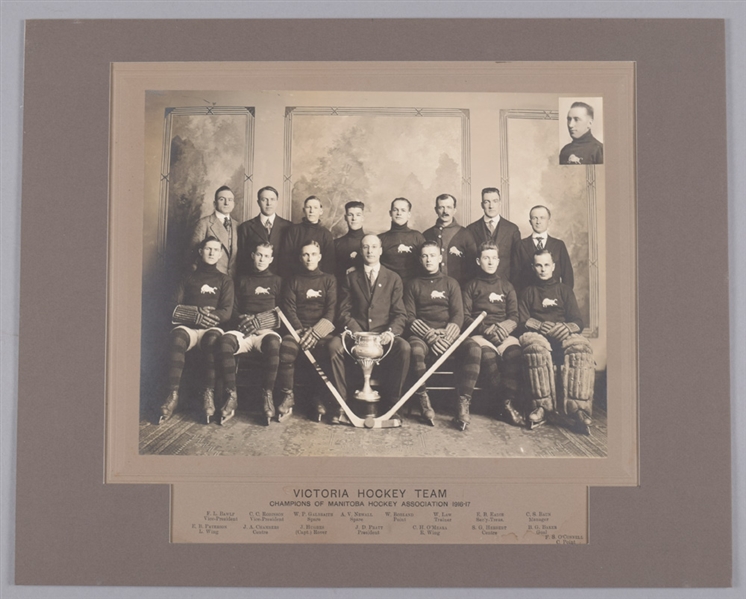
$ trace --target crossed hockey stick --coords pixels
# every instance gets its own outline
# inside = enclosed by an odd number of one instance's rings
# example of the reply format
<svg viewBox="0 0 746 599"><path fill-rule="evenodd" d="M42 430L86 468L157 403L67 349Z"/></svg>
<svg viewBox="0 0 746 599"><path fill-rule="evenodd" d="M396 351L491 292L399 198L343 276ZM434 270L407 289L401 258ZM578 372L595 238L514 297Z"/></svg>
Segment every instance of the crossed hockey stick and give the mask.
<svg viewBox="0 0 746 599"><path fill-rule="evenodd" d="M475 319L434 363L386 413L378 417L370 417L363 419L356 415L350 408L329 379L310 351L303 350L305 355L329 390L334 398L338 402L353 426L360 428L388 428L401 426L401 420L392 417L416 391L445 361L472 332L486 316L486 312L482 311ZM277 312L282 322L292 335L296 342L301 343L297 332L279 307L276 307Z"/></svg>

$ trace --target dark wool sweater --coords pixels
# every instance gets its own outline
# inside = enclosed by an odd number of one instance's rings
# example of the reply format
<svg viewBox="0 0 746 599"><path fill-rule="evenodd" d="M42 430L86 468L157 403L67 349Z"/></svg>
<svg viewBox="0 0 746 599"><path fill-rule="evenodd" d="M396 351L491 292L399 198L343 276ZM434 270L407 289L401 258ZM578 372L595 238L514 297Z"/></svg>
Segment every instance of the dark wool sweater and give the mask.
<svg viewBox="0 0 746 599"><path fill-rule="evenodd" d="M573 290L568 286L559 282L553 277L547 281L542 281L535 277L534 284L528 287L522 292L518 307L520 322L523 326L530 317L543 322L555 322L576 323L582 331L583 323Z"/></svg>
<svg viewBox="0 0 746 599"><path fill-rule="evenodd" d="M436 225L425 231L423 235L426 240L439 243L443 260L441 264L441 269L443 273L457 280L462 286L475 276L477 267L476 262L477 247L473 235L463 227L454 219L450 225L444 227L439 218Z"/></svg>
<svg viewBox="0 0 746 599"><path fill-rule="evenodd" d="M404 303L407 314L407 324L411 325L414 320L420 319L427 323L431 328L441 329L450 323L456 324L460 329L464 320L464 315L461 291L456 280L441 273L418 277L411 280L406 284L404 294Z"/></svg>
<svg viewBox="0 0 746 599"><path fill-rule="evenodd" d="M174 295L171 311L178 305L185 305L201 307L214 307L213 315L222 323L228 321L232 315L234 299L234 285L231 278L218 270L216 265L209 265L201 262L194 271L186 275L180 283Z"/></svg>
<svg viewBox="0 0 746 599"><path fill-rule="evenodd" d="M250 274L240 275L236 283L234 311L234 318L244 315L253 315L271 310L278 304L282 286L282 279L268 269L258 272L252 268Z"/></svg>
<svg viewBox="0 0 746 599"><path fill-rule="evenodd" d="M476 329L473 334L480 334L491 325L511 320L518 325L518 307L516 293L511 283L502 279L496 274L490 275L480 270L480 275L468 283L463 289L463 303L465 316L464 326L470 325L479 313L485 311L487 315Z"/></svg>
<svg viewBox="0 0 746 599"><path fill-rule="evenodd" d="M344 235L334 240L336 268L336 274L339 282L344 278L348 270L362 264L361 247L361 242L365 234L362 228L354 231L350 230Z"/></svg>
<svg viewBox="0 0 746 599"><path fill-rule="evenodd" d="M603 144L593 137L590 130L581 137L564 146L560 152L559 161L561 165L575 164L569 161L572 154L580 160L580 164L584 165L603 164Z"/></svg>
<svg viewBox="0 0 746 599"><path fill-rule="evenodd" d="M319 223L310 223L304 218L301 223L294 224L287 228L284 235L280 254L282 264L278 266L280 274L285 278L293 274L301 274L305 269L300 259L300 251L305 243L312 240L319 244L322 256L319 266L321 271L331 274L335 274L335 257L334 242L331 232Z"/></svg>
<svg viewBox="0 0 746 599"><path fill-rule="evenodd" d="M424 236L418 231L410 229L407 225L401 226L392 222L390 230L379 235L382 243L382 254L380 263L398 274L404 282L418 275L421 269L419 259L420 248L425 241Z"/></svg>
<svg viewBox="0 0 746 599"><path fill-rule="evenodd" d="M307 328L315 325L323 318L333 323L335 319L337 296L336 278L330 274L322 272L318 268L313 271L307 271L293 276L285 282L282 289L280 302L281 308L288 319L296 329Z"/></svg>

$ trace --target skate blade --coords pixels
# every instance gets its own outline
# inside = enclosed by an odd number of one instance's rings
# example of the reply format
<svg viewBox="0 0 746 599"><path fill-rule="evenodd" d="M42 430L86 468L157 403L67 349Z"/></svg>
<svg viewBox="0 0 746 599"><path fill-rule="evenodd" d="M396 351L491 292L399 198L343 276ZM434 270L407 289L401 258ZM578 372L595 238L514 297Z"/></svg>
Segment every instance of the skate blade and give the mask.
<svg viewBox="0 0 746 599"><path fill-rule="evenodd" d="M537 422L533 421L530 421L529 426L529 430L534 430L540 427L546 423L546 420L542 420Z"/></svg>
<svg viewBox="0 0 746 599"><path fill-rule="evenodd" d="M206 413L205 416L206 424L210 424L213 414L210 414Z"/></svg>
<svg viewBox="0 0 746 599"><path fill-rule="evenodd" d="M234 417L235 413L235 411L231 411L230 413L221 415L220 423L221 427L223 425Z"/></svg>
<svg viewBox="0 0 746 599"><path fill-rule="evenodd" d="M454 420L453 422L460 431L465 431L467 426L469 426L469 423L462 420Z"/></svg>
<svg viewBox="0 0 746 599"><path fill-rule="evenodd" d="M158 425L160 425L166 422L170 417L170 416L161 415L158 420Z"/></svg>
<svg viewBox="0 0 746 599"><path fill-rule="evenodd" d="M290 408L289 411L283 414L278 413L277 418L278 422L284 422L292 413L292 408Z"/></svg>

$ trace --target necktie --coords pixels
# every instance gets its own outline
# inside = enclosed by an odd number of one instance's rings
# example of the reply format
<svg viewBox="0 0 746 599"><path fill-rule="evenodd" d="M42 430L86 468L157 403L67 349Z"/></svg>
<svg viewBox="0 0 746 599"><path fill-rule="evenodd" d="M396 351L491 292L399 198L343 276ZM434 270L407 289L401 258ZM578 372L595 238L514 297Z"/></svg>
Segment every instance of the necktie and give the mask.
<svg viewBox="0 0 746 599"><path fill-rule="evenodd" d="M271 233L272 228L272 224L270 220L268 218L265 222L265 227L267 231L267 232L268 239Z"/></svg>
<svg viewBox="0 0 746 599"><path fill-rule="evenodd" d="M489 231L491 237L492 234L493 235L495 230L494 221L491 220L487 222L487 227Z"/></svg>
<svg viewBox="0 0 746 599"><path fill-rule="evenodd" d="M544 246L543 238L537 238L537 242L536 247L537 250L541 250L545 247Z"/></svg>
<svg viewBox="0 0 746 599"><path fill-rule="evenodd" d="M229 216L228 218L224 219L224 225L225 229L229 232L231 231L231 220Z"/></svg>
<svg viewBox="0 0 746 599"><path fill-rule="evenodd" d="M373 289L374 291L375 279L376 279L375 275L375 271L371 269L368 274L369 282L369 287L372 293Z"/></svg>

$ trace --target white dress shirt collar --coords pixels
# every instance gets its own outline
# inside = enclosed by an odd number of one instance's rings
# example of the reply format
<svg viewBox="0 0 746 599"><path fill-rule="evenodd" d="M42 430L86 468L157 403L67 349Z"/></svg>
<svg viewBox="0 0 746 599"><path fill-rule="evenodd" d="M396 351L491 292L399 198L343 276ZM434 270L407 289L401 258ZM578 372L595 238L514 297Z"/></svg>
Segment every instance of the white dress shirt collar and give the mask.
<svg viewBox="0 0 746 599"><path fill-rule="evenodd" d="M370 265L364 264L364 271L366 275L366 277L370 278L370 272L373 271L375 279L376 278L377 278L380 268L380 263L379 263L375 265Z"/></svg>

